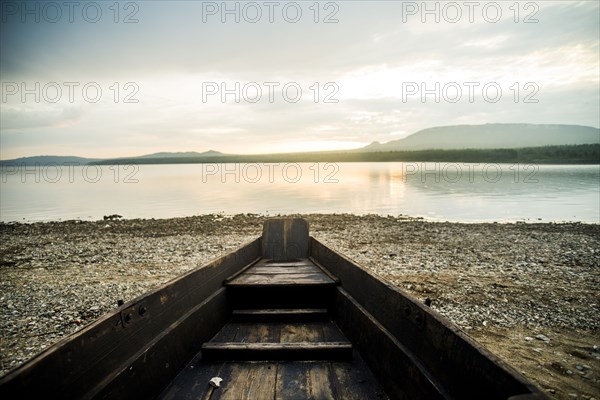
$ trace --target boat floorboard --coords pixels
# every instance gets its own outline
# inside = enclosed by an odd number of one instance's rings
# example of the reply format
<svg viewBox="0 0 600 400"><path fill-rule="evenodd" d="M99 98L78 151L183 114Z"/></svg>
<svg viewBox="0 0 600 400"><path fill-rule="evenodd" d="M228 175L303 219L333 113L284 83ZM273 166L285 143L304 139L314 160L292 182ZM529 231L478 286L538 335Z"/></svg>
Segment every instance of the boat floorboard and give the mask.
<svg viewBox="0 0 600 400"><path fill-rule="evenodd" d="M348 340L333 322L330 321L326 322L272 323L229 322L221 330L210 342L261 343L287 343L310 342L342 342Z"/></svg>
<svg viewBox="0 0 600 400"><path fill-rule="evenodd" d="M359 400L386 399L385 393L352 345L322 307L324 290L330 290L337 282L307 258L286 261L261 259L257 263L226 280L225 284L238 301L233 301L235 306L245 308L258 296L263 296L266 307L255 309L234 309L231 320L208 342L204 343L201 350L161 394L160 399L200 399L204 400L233 399L355 399ZM281 308L288 299L296 297L300 299L315 299L320 307L314 308L296 307L289 309ZM220 388L214 388L208 383L212 377L219 377L223 380Z"/></svg>
<svg viewBox="0 0 600 400"><path fill-rule="evenodd" d="M196 399L208 400L233 399L237 400L276 399L280 400L293 399L320 399L381 400L389 399L358 353L354 352L353 361L303 361L257 362L203 361L199 353L157 398L162 400L173 399ZM215 376L223 379L220 388L212 388L208 381Z"/></svg>
<svg viewBox="0 0 600 400"><path fill-rule="evenodd" d="M257 263L227 282L227 286L284 286L307 285L331 285L336 282L328 276L318 267L314 263L307 259L296 260L292 261L274 261L262 259Z"/></svg>

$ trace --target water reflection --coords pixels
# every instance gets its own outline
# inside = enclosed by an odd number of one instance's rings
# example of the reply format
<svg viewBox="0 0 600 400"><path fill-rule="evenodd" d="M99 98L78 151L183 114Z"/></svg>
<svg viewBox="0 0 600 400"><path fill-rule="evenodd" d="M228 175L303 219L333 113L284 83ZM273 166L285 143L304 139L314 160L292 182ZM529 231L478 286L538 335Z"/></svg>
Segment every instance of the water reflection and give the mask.
<svg viewBox="0 0 600 400"><path fill-rule="evenodd" d="M243 212L275 214L316 212L401 214L456 221L557 220L575 220L600 223L600 172L598 166L546 166L494 164L430 163L319 163L281 164L241 164L143 165L126 171L124 166L102 167L98 170L75 167L70 171L63 171L60 180L42 168L36 173L3 169L0 214L1 221L23 220L98 219L104 215L116 213L129 218L161 218L219 212L230 214Z"/></svg>

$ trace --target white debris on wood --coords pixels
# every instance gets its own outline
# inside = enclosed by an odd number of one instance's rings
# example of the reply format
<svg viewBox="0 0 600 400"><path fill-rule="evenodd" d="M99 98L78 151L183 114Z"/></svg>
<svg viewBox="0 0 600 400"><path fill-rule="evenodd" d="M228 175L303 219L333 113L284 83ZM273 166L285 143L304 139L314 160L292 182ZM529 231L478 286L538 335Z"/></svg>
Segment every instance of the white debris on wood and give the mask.
<svg viewBox="0 0 600 400"><path fill-rule="evenodd" d="M223 380L222 378L218 377L214 377L210 379L209 383L212 387L217 388L219 388L221 383Z"/></svg>

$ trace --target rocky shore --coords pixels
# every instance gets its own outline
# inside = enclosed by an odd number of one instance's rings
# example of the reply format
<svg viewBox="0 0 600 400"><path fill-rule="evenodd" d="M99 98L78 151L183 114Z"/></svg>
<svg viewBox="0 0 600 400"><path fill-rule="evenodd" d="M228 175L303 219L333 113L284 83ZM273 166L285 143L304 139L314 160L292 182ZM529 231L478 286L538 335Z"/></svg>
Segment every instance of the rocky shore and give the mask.
<svg viewBox="0 0 600 400"><path fill-rule="evenodd" d="M419 299L431 299L431 307L456 323L467 333L538 385L553 398L600 399L600 298L600 226L575 223L553 224L464 224L426 221L402 216L306 215L311 225L311 234ZM26 224L0 224L0 376L17 366L63 337L81 328L116 306L118 300L127 301L260 235L263 215L203 215L194 217L158 220L69 221Z"/></svg>

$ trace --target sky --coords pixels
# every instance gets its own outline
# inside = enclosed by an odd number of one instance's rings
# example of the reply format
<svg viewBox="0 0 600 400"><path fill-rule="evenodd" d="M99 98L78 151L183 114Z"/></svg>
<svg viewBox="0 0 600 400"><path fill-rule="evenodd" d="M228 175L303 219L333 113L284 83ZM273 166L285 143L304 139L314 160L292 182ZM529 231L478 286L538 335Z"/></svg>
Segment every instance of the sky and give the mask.
<svg viewBox="0 0 600 400"><path fill-rule="evenodd" d="M73 155L102 158L140 155L164 151L206 151L211 149L227 153L262 153L346 149L398 139L432 126L493 123L518 123L600 125L600 1L506 1L446 2L374 1L220 2L183 1L7 2L1 3L0 58L0 160L35 155Z"/></svg>

